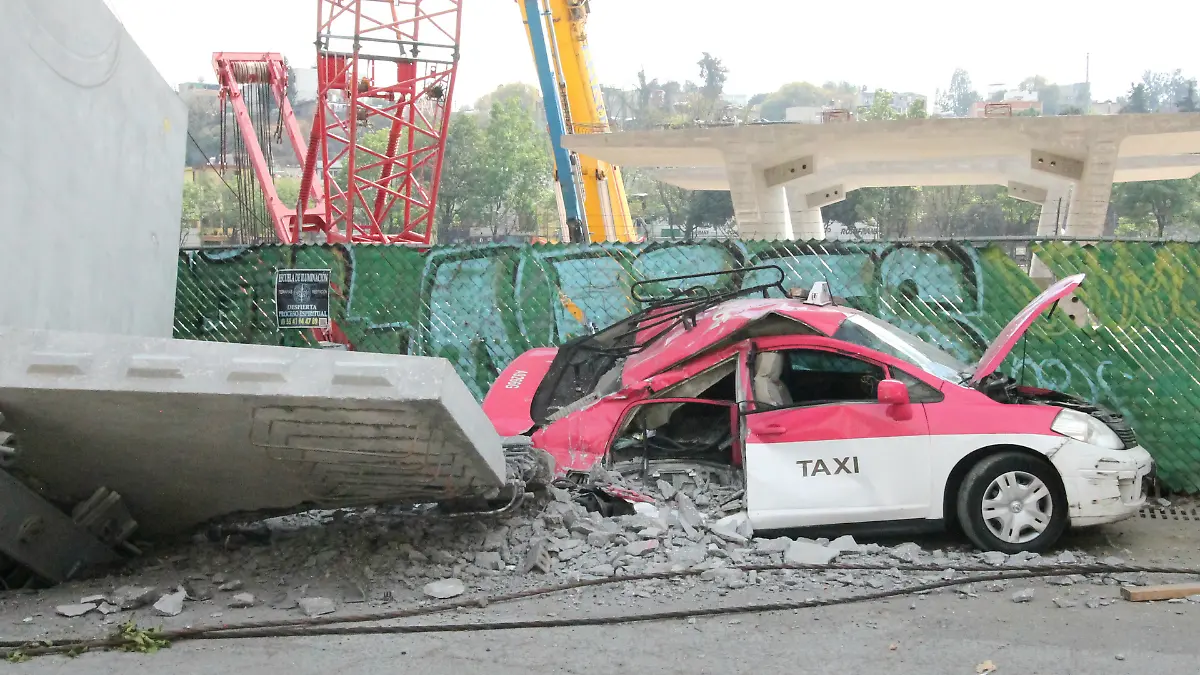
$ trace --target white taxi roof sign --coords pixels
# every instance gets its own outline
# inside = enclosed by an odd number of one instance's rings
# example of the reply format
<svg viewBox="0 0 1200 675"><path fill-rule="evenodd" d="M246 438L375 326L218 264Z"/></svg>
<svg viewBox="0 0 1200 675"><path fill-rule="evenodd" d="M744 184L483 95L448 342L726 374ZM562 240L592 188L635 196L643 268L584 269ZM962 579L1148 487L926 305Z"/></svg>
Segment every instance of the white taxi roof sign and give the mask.
<svg viewBox="0 0 1200 675"><path fill-rule="evenodd" d="M811 288L805 301L805 304L816 305L820 306L831 305L833 302L828 283L824 281L814 283Z"/></svg>

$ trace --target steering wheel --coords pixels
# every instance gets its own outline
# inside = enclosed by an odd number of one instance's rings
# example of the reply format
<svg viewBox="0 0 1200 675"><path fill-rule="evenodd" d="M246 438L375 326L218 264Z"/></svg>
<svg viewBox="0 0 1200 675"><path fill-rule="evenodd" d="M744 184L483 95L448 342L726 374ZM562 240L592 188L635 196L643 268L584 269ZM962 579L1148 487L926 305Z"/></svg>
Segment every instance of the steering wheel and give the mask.
<svg viewBox="0 0 1200 675"><path fill-rule="evenodd" d="M872 374L864 374L860 379L860 386L861 384L863 394L870 398L877 395L877 390L880 379Z"/></svg>

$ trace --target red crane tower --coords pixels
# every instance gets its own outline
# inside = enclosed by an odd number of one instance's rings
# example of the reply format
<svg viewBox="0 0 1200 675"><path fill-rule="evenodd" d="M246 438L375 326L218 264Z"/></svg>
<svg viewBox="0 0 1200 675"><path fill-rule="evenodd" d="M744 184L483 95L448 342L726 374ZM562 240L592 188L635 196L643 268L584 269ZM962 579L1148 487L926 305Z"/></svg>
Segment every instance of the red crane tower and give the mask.
<svg viewBox="0 0 1200 675"><path fill-rule="evenodd" d="M259 224L247 239L299 243L303 232L322 232L327 242L430 244L433 230L437 197L459 53L460 0L317 0L317 104L311 135L306 143L287 95L288 67L280 53L214 53L213 62L221 88L222 121L230 105L238 130L232 137L243 217ZM272 138L282 143L284 135L302 168L300 190L295 203L282 201L273 180ZM225 133L222 129L222 163L226 159Z"/></svg>

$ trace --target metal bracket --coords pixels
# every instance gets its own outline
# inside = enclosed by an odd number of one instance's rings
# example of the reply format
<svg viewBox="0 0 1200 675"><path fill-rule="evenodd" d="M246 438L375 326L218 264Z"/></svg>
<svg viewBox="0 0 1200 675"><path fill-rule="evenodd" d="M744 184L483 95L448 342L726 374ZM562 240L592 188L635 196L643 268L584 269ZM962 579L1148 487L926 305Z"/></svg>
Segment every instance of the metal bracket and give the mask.
<svg viewBox="0 0 1200 675"><path fill-rule="evenodd" d="M119 557L88 531L7 472L0 470L0 552L49 582L58 583L74 578L91 568L117 562Z"/></svg>

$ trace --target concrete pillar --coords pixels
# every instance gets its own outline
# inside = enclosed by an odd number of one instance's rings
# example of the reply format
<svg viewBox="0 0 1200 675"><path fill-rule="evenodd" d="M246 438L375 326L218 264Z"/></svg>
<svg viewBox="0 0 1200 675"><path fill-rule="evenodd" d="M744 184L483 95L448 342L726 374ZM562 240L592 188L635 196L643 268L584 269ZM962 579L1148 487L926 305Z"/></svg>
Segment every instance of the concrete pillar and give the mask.
<svg viewBox="0 0 1200 675"><path fill-rule="evenodd" d="M1037 237L1053 237L1056 233L1062 235L1066 228L1066 220L1070 211L1071 195L1074 187L1069 183L1065 183L1060 186L1048 190L1046 199L1043 203L1037 231ZM1040 287L1044 288L1054 281L1053 275L1047 266L1034 255L1030 265L1030 276Z"/></svg>
<svg viewBox="0 0 1200 675"><path fill-rule="evenodd" d="M789 210L789 214L795 239L802 241L824 240L826 235L820 207L809 207L806 195L799 188L792 184L784 186Z"/></svg>
<svg viewBox="0 0 1200 675"><path fill-rule="evenodd" d="M1050 237L1056 234L1062 234L1065 230L1066 220L1070 209L1072 186L1065 182L1062 186L1047 190L1047 197L1042 205L1037 231L1038 237Z"/></svg>
<svg viewBox="0 0 1200 675"><path fill-rule="evenodd" d="M733 160L728 162L726 167L739 235L740 239L789 240L794 239L787 199L783 185L771 187L766 183L762 168L742 161Z"/></svg>
<svg viewBox="0 0 1200 675"><path fill-rule="evenodd" d="M1082 177L1072 192L1065 234L1074 237L1098 237L1103 234L1111 196L1119 146L1119 140L1104 140L1091 143L1088 156L1084 163Z"/></svg>

